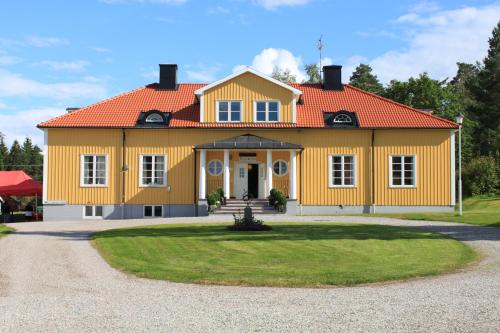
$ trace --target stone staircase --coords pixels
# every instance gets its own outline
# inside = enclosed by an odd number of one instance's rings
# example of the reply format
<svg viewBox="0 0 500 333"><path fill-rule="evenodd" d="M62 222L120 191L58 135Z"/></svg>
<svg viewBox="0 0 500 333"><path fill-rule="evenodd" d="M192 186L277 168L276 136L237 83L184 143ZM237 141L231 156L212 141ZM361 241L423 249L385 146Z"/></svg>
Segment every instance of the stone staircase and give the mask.
<svg viewBox="0 0 500 333"><path fill-rule="evenodd" d="M242 216L244 208L248 205L246 201L234 199L231 199L227 201L226 205L221 206L221 208L217 209L214 214L236 214L240 213ZM274 207L269 206L268 200L260 199L256 200L252 200L250 204L254 214L262 215L263 214L278 214L278 211L273 208Z"/></svg>

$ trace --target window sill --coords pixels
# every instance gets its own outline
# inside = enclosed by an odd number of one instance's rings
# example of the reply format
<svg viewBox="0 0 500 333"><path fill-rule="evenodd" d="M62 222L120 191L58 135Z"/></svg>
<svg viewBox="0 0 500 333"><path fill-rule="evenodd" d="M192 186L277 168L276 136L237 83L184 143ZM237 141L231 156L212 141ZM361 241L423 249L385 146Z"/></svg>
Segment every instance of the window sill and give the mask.
<svg viewBox="0 0 500 333"><path fill-rule="evenodd" d="M138 186L141 188L159 188L166 187L166 185L144 185L142 184Z"/></svg>
<svg viewBox="0 0 500 333"><path fill-rule="evenodd" d="M389 188L392 189L409 188L409 189L413 188L417 188L417 186L413 185L390 185Z"/></svg>
<svg viewBox="0 0 500 333"><path fill-rule="evenodd" d="M108 186L107 184L103 185L90 185L80 184L80 187L85 188L107 188Z"/></svg>

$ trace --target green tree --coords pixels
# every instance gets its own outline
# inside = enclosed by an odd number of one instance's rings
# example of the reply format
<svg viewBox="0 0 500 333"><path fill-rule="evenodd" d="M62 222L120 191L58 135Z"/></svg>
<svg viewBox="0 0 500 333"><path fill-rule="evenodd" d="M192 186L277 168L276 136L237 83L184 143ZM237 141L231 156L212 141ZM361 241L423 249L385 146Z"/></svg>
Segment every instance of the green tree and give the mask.
<svg viewBox="0 0 500 333"><path fill-rule="evenodd" d="M366 91L380 95L384 92L384 87L379 81L376 75L372 74L372 69L369 65L365 64L361 64L356 67L350 78L350 84L358 88L362 89Z"/></svg>
<svg viewBox="0 0 500 333"><path fill-rule="evenodd" d="M33 174L33 169L31 163L33 152L33 145L31 139L27 136L24 141L21 150L22 148L22 167L25 172L29 175Z"/></svg>
<svg viewBox="0 0 500 333"><path fill-rule="evenodd" d="M308 80L305 80L304 83L316 84L321 82L320 70L317 64L313 63L311 64L305 65L305 70L308 76Z"/></svg>
<svg viewBox="0 0 500 333"><path fill-rule="evenodd" d="M33 148L31 157L30 162L31 167L32 165L32 172L30 175L36 180L42 181L43 177L43 157L41 149L36 145Z"/></svg>
<svg viewBox="0 0 500 333"><path fill-rule="evenodd" d="M488 53L478 71L476 80L472 80L468 82L468 87L474 99L474 103L469 109L469 115L478 123L474 133L474 137L477 151L482 155L493 154L500 150L500 20L493 31L492 36L489 40L489 48Z"/></svg>
<svg viewBox="0 0 500 333"><path fill-rule="evenodd" d="M1 132L0 134L0 171L2 170L6 170L6 164L8 163L9 151L4 141L4 136Z"/></svg>
<svg viewBox="0 0 500 333"><path fill-rule="evenodd" d="M271 75L271 77L284 83L296 83L296 76L291 73L291 71L287 68L285 69L281 69L277 66L275 66Z"/></svg>
<svg viewBox="0 0 500 333"><path fill-rule="evenodd" d="M22 149L17 140L14 140L9 153L7 170L23 170L24 158L23 152Z"/></svg>

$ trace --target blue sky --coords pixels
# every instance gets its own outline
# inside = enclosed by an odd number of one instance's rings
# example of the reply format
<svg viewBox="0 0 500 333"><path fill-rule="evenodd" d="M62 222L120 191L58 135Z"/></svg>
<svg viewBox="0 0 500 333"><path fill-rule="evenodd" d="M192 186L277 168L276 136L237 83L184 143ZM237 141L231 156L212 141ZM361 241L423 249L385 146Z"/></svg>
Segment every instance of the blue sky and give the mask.
<svg viewBox="0 0 500 333"><path fill-rule="evenodd" d="M473 62L483 59L487 48L487 40L500 15L500 2L475 0L465 1L416 1L238 0L216 1L181 0L138 0L28 1L18 0L0 4L0 131L6 135L9 144L15 139L31 136L36 143L42 144L42 133L34 127L36 123L63 113L67 106L83 106L148 83L156 82L158 63L178 63L180 82L209 82L229 74L242 65L250 65L268 74L275 65L289 69L300 79L304 77L303 64L319 61L315 42L322 34L325 46L324 62L344 65L344 82L359 62L370 63L383 83L393 78L404 79L425 71L435 78L453 77L456 61Z"/></svg>

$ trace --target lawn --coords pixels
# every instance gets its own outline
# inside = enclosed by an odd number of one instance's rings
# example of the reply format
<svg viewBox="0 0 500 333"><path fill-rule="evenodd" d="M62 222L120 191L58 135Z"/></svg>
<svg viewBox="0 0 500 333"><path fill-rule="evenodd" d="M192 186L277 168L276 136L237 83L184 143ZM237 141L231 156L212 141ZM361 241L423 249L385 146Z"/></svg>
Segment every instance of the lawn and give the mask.
<svg viewBox="0 0 500 333"><path fill-rule="evenodd" d="M14 229L8 227L3 224L0 224L0 238L6 235L14 230Z"/></svg>
<svg viewBox="0 0 500 333"><path fill-rule="evenodd" d="M273 230L265 232L238 232L228 231L223 224L201 225L164 225L110 230L94 234L92 242L107 261L114 267L141 277L191 283L233 285L270 286L290 287L307 286L315 287L334 285L347 285L438 274L465 266L476 258L475 252L469 247L462 243L442 235L414 229L376 225L317 223L272 223Z"/></svg>
<svg viewBox="0 0 500 333"><path fill-rule="evenodd" d="M374 216L381 216L406 219L415 220L424 220L445 221L465 223L493 227L500 227L500 198L488 197L471 197L463 201L463 216L460 216L456 213L415 213L393 214L374 214Z"/></svg>

